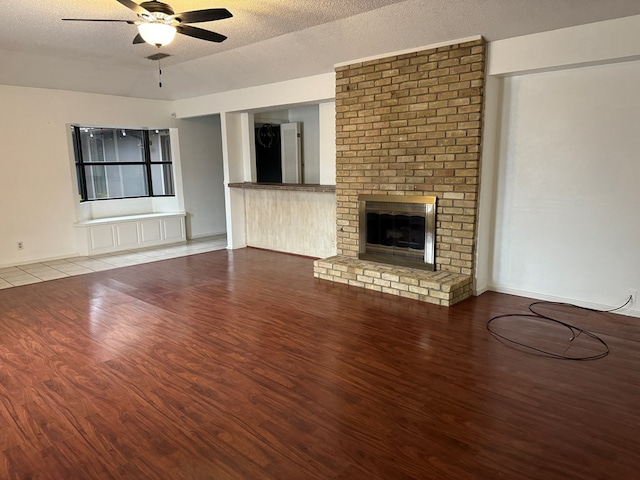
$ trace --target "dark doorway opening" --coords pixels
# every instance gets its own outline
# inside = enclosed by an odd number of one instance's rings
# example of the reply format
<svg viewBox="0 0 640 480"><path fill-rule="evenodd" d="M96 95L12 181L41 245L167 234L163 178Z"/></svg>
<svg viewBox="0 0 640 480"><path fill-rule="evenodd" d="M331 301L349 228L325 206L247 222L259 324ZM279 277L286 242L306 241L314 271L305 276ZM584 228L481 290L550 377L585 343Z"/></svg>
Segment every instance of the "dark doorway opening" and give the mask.
<svg viewBox="0 0 640 480"><path fill-rule="evenodd" d="M282 183L282 164L281 149L280 126L276 124L265 124L255 128L256 169L256 178L258 183Z"/></svg>

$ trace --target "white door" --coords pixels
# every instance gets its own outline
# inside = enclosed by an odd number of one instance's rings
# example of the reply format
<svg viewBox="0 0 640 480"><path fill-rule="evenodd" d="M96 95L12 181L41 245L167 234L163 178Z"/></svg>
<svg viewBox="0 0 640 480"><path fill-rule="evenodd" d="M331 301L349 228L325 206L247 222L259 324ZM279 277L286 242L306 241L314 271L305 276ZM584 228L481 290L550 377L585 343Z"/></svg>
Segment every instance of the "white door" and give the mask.
<svg viewBox="0 0 640 480"><path fill-rule="evenodd" d="M300 123L286 123L280 125L281 141L282 175L282 183L301 183L302 175L301 146Z"/></svg>

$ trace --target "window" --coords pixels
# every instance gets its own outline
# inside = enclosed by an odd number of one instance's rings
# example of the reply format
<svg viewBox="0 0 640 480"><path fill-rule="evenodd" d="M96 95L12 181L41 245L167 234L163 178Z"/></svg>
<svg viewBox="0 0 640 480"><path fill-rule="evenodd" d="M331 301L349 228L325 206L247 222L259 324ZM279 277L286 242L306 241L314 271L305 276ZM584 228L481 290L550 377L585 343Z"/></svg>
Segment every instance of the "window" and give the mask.
<svg viewBox="0 0 640 480"><path fill-rule="evenodd" d="M72 126L72 132L80 201L156 196L174 196L173 173L169 129L153 130Z"/></svg>

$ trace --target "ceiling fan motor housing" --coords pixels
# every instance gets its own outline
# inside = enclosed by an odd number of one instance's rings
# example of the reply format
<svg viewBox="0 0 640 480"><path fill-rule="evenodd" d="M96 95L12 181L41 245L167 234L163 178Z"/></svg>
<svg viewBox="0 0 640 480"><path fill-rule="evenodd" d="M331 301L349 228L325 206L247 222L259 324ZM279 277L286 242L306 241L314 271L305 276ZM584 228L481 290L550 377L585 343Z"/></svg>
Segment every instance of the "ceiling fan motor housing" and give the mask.
<svg viewBox="0 0 640 480"><path fill-rule="evenodd" d="M157 17L170 16L174 16L174 10L168 5L164 3L157 1L154 0L141 3L140 6ZM162 15L155 15L160 14Z"/></svg>

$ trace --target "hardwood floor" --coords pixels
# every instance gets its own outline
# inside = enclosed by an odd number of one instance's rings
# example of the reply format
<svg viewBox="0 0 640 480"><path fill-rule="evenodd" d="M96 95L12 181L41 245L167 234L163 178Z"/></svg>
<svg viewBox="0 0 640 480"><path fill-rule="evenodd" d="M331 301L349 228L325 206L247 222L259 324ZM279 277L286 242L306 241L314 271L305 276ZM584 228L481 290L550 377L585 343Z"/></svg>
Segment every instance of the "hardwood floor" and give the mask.
<svg viewBox="0 0 640 480"><path fill-rule="evenodd" d="M0 478L31 479L351 479L633 479L640 473L640 328L638 319L614 315L560 310L563 319L599 334L612 350L606 358L587 362L563 361L525 353L500 343L486 331L486 321L494 315L525 311L530 300L490 292L449 309L313 279L311 259L252 249L219 251L8 289L0 292ZM544 327L531 324L527 332L546 334Z"/></svg>

